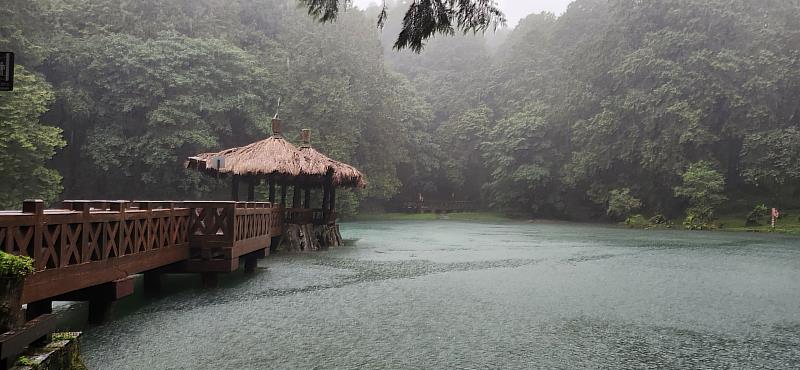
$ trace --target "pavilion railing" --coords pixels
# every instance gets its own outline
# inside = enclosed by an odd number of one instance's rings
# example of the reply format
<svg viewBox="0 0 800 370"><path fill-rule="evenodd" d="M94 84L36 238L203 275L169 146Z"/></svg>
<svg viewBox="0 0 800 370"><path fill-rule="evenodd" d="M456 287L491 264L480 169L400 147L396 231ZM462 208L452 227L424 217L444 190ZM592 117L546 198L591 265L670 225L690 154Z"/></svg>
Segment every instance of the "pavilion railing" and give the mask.
<svg viewBox="0 0 800 370"><path fill-rule="evenodd" d="M268 247L272 236L280 235L282 223L281 207L267 202L243 202L222 201L218 202L183 202L185 206L191 210L191 220L189 229L192 258L205 260L220 259L231 259L255 250Z"/></svg>
<svg viewBox="0 0 800 370"><path fill-rule="evenodd" d="M234 241L236 242L254 238L266 237L270 237L274 235L276 222L280 220L280 208L269 203L257 202L241 202L236 204L234 212ZM280 222L277 222L277 226L280 227ZM276 234L280 234L279 229Z"/></svg>
<svg viewBox="0 0 800 370"><path fill-rule="evenodd" d="M284 219L287 224L297 224L302 225L306 224L323 225L331 223L337 218L335 212L330 211L326 213L323 209L297 208L286 208L284 214L285 214Z"/></svg>
<svg viewBox="0 0 800 370"><path fill-rule="evenodd" d="M313 209L307 208L286 208L284 211L284 219L287 224L309 224L313 222Z"/></svg>

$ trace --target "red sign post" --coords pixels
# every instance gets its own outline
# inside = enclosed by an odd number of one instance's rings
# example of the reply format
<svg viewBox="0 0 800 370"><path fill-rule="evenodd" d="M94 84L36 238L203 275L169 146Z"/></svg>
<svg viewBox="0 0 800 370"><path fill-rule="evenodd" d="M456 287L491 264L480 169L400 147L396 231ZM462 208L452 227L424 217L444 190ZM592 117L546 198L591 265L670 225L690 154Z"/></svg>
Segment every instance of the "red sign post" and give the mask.
<svg viewBox="0 0 800 370"><path fill-rule="evenodd" d="M777 208L772 208L771 211L771 226L774 230L776 222L776 221L780 216L780 214Z"/></svg>

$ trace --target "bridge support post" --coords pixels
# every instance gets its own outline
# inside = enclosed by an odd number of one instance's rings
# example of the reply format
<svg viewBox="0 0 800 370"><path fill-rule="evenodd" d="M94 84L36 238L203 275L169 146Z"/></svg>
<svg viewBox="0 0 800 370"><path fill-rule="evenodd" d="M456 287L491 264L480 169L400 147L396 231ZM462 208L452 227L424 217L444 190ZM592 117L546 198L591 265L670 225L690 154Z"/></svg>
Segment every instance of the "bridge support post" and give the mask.
<svg viewBox="0 0 800 370"><path fill-rule="evenodd" d="M106 297L100 297L89 300L88 322L95 324L101 324L105 322L109 319L111 315L112 307L113 300L111 300Z"/></svg>
<svg viewBox="0 0 800 370"><path fill-rule="evenodd" d="M160 294L161 288L161 280L162 274L159 272L145 272L143 275L143 281L144 285L145 293L152 296Z"/></svg>
<svg viewBox="0 0 800 370"><path fill-rule="evenodd" d="M271 237L270 245L269 249L270 253L275 252L277 251L281 241L282 237L283 236L277 235L279 236L275 236Z"/></svg>
<svg viewBox="0 0 800 370"><path fill-rule="evenodd" d="M89 308L88 319L90 323L100 324L106 321L110 318L114 302L122 298L133 294L135 286L135 281L132 275L127 277L93 287L86 293L88 294Z"/></svg>
<svg viewBox="0 0 800 370"><path fill-rule="evenodd" d="M257 265L258 257L255 253L251 253L251 254L245 256L244 271L247 273L252 273L256 271Z"/></svg>
<svg viewBox="0 0 800 370"><path fill-rule="evenodd" d="M201 273L202 284L203 288L215 288L219 286L219 283L218 274L214 272L203 272L205 273Z"/></svg>
<svg viewBox="0 0 800 370"><path fill-rule="evenodd" d="M37 318L42 315L51 314L52 312L52 300L49 299L33 302L27 304L27 308L25 312L25 317L26 321L30 321ZM43 344L49 342L50 338L49 334L36 339L33 343L38 345L39 344Z"/></svg>
<svg viewBox="0 0 800 370"><path fill-rule="evenodd" d="M27 321L29 321L39 316L44 314L48 314L52 313L52 300L44 300L28 303L25 316Z"/></svg>

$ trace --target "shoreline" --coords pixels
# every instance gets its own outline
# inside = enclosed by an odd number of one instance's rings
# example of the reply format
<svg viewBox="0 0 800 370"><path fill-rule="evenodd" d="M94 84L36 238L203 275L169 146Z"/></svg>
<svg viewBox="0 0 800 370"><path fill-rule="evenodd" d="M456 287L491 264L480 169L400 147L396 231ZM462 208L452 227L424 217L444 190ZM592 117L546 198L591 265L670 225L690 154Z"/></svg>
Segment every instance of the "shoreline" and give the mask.
<svg viewBox="0 0 800 370"><path fill-rule="evenodd" d="M517 222L535 224L583 224L646 230L686 230L682 224L682 220L671 220L673 227L656 226L648 227L632 227L628 225L601 220L593 221L575 221L544 218L540 219L522 218L497 212L483 212L451 213L447 214L386 212L384 213L366 213L344 219L343 222L389 221L440 221L487 222ZM719 228L703 231L720 232L732 232L778 234L800 236L800 220L795 217L798 212L791 212L792 216L779 220L774 231L769 225L751 226L745 226L745 217L738 215L725 215L719 218Z"/></svg>

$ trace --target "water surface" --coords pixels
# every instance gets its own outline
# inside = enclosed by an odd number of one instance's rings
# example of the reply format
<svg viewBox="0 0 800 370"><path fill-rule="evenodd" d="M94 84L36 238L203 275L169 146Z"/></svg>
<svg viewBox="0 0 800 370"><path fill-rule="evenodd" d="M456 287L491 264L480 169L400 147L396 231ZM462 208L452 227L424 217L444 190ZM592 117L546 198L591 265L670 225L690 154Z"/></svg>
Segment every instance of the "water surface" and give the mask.
<svg viewBox="0 0 800 370"><path fill-rule="evenodd" d="M259 262L259 270L251 276L238 273L224 277L220 289L203 290L196 276L169 276L163 296L156 298L132 297L122 301L115 319L105 325L86 328L83 346L86 363L92 369L299 369L567 368L799 368L800 360L800 239L776 235L663 231L640 231L571 224L499 224L440 221L432 222L373 222L342 224L343 237L359 239L356 245L310 254L272 256Z"/></svg>

